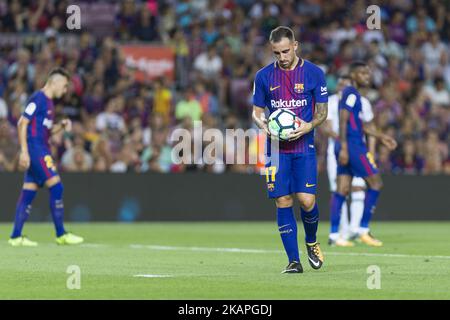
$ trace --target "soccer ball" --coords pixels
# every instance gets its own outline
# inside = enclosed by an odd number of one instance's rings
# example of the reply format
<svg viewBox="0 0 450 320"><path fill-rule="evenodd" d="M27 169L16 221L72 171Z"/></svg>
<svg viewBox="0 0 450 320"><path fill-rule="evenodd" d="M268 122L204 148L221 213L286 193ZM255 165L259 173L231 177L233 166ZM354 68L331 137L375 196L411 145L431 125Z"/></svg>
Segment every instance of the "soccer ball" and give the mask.
<svg viewBox="0 0 450 320"><path fill-rule="evenodd" d="M268 128L272 138L278 139L280 140L287 141L290 133L299 127L302 121L295 115L295 113L288 109L278 109L269 116L268 124Z"/></svg>

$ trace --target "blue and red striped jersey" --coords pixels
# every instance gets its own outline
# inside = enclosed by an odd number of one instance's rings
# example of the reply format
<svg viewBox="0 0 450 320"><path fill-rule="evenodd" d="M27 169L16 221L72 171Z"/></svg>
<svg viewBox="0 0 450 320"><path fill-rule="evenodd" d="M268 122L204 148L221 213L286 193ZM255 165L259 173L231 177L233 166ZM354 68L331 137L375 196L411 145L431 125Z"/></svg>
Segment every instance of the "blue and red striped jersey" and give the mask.
<svg viewBox="0 0 450 320"><path fill-rule="evenodd" d="M308 122L312 121L314 113L314 103L326 103L328 99L327 87L324 72L316 65L307 60L300 59L293 70L285 70L279 67L277 62L272 63L259 70L256 74L254 83L253 96L253 105L263 108L268 108L270 114L280 108L290 109L302 120ZM294 141L280 141L279 148L279 153L314 153L314 129L307 134ZM270 140L268 146L270 149Z"/></svg>
<svg viewBox="0 0 450 320"><path fill-rule="evenodd" d="M30 147L34 147L49 148L49 144L50 132L53 125L55 111L53 101L49 98L40 90L32 94L22 115L30 121L27 131L27 142Z"/></svg>
<svg viewBox="0 0 450 320"><path fill-rule="evenodd" d="M348 110L350 114L347 125L347 138L349 142L360 142L364 143L364 138L363 125L362 121L359 116L362 111L361 95L355 87L351 86L347 86L342 92L342 96L339 102L339 110L344 109Z"/></svg>

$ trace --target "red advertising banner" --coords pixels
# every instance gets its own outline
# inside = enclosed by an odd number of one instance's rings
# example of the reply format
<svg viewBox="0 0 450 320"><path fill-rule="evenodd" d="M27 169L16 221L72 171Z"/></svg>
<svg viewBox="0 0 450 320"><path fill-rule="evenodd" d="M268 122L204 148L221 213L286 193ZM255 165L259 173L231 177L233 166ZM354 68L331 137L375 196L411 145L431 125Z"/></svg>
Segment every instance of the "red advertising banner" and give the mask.
<svg viewBox="0 0 450 320"><path fill-rule="evenodd" d="M135 77L137 81L144 81L154 79L158 77L163 76L173 80L174 78L175 64L174 53L171 47L143 45L124 45L120 47L125 57L125 63L127 67L135 70Z"/></svg>

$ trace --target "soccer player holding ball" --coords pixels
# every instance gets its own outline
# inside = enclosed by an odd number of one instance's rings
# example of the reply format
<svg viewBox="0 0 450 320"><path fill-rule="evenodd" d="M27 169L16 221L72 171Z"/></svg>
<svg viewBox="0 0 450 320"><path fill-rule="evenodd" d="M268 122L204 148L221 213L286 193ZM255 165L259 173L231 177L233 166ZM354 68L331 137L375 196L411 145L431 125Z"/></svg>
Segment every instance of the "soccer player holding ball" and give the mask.
<svg viewBox="0 0 450 320"><path fill-rule="evenodd" d="M26 170L23 186L16 208L14 228L8 243L13 246L37 246L37 243L22 235L22 231L24 224L31 212L31 206L39 187L46 186L49 190L50 209L56 230L56 244L78 244L83 242L83 238L66 231L63 224L64 207L63 202L63 186L52 157L49 142L49 136L62 130L70 131L71 123L69 119L64 119L60 123L53 125L55 113L52 99L61 97L67 90L69 75L64 69L59 68L51 71L44 87L32 94L24 111L18 122L18 132L20 147L19 166L21 170Z"/></svg>
<svg viewBox="0 0 450 320"><path fill-rule="evenodd" d="M362 104L361 95L359 89L369 85L371 76L369 67L363 62L355 62L350 65L349 75L351 80L351 85L343 89L341 98L339 102L339 137L336 143L335 150L338 163L337 172L337 190L333 194L331 202L331 221L330 240L337 238L342 205L350 192L352 180L354 176L363 178L366 182L368 186L365 196L364 205L364 209L359 229L359 241L367 245L377 247L382 246L382 242L374 237L369 231L369 223L376 206L382 185L382 181L372 154L368 150L364 138L365 134L375 137L389 149L391 150L395 149L397 145L396 141L389 136L378 131L372 122L363 125L360 115L362 111Z"/></svg>
<svg viewBox="0 0 450 320"><path fill-rule="evenodd" d="M271 136L264 112L267 107L270 114L280 109L288 109L296 114L301 121L299 126L289 134L287 141L279 140L278 161L277 165L271 160L271 142L269 138L266 152L269 160L266 164L266 179L269 197L275 199L277 210L277 221L280 234L289 262L283 273L302 273L303 269L300 261L297 237L297 224L293 210L294 197L299 200L301 208L301 216L305 231L305 237L309 263L313 269L320 269L324 259L316 235L318 226L319 214L315 196L317 185L317 164L314 143L314 128L324 122L327 116L327 106L328 96L324 72L319 67L308 61L297 56L298 43L295 39L293 31L289 27L280 26L271 31L269 41L276 61L259 70L255 75L253 98L253 118L256 124Z"/></svg>

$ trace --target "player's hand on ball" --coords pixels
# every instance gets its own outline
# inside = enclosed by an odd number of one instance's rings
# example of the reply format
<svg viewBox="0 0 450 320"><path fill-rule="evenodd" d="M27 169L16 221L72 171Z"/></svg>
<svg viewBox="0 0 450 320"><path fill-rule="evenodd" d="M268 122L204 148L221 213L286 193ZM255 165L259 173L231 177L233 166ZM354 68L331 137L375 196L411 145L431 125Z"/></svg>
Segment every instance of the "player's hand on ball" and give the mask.
<svg viewBox="0 0 450 320"><path fill-rule="evenodd" d="M289 136L289 141L293 141L297 139L306 134L312 130L312 124L308 122L301 121L300 126L296 129L291 132Z"/></svg>
<svg viewBox="0 0 450 320"><path fill-rule="evenodd" d="M30 165L30 158L28 152L25 152L21 151L19 157L19 169L24 171L28 169Z"/></svg>
<svg viewBox="0 0 450 320"><path fill-rule="evenodd" d="M349 154L347 149L346 148L342 148L339 153L339 155L338 160L340 165L347 165L349 160Z"/></svg>
<svg viewBox="0 0 450 320"><path fill-rule="evenodd" d="M381 142L391 151L394 150L397 146L397 142L391 137L386 135L381 138Z"/></svg>
<svg viewBox="0 0 450 320"><path fill-rule="evenodd" d="M63 128L66 132L70 132L72 129L72 123L70 119L63 119L61 122L61 124Z"/></svg>

